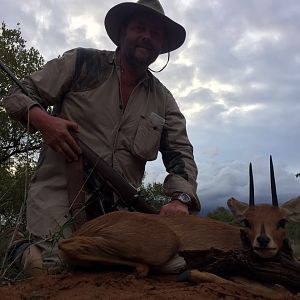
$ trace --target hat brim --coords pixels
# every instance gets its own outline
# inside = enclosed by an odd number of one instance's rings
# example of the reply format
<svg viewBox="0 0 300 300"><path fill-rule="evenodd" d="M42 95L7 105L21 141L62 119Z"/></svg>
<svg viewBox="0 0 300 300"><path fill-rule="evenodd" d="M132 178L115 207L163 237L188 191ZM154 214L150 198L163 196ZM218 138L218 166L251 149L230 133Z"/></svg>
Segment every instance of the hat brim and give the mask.
<svg viewBox="0 0 300 300"><path fill-rule="evenodd" d="M164 23L166 27L166 37L161 50L161 54L164 53L170 52L180 47L184 43L186 35L186 31L181 25L175 22L166 16L158 12L157 11L139 3L125 2L126 3L121 3L111 8L108 12L105 18L105 27L108 35L113 42L119 47L119 40L120 30L122 25L131 15L144 12L150 12L156 15L161 18Z"/></svg>

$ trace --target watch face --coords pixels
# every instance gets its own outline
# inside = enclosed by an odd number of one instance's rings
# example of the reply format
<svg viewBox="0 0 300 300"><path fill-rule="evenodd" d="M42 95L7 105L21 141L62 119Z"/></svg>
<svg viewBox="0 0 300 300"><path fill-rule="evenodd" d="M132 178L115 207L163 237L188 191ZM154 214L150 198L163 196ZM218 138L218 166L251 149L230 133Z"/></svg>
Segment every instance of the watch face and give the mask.
<svg viewBox="0 0 300 300"><path fill-rule="evenodd" d="M189 203L191 201L191 197L187 194L186 193L182 193L178 195L178 200L179 200L184 203Z"/></svg>

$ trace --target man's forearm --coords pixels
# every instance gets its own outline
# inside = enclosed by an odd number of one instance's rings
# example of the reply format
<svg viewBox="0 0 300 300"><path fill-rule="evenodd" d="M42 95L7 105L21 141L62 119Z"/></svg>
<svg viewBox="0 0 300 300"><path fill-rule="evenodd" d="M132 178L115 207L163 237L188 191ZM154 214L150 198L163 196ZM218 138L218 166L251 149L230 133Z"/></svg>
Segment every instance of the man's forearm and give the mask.
<svg viewBox="0 0 300 300"><path fill-rule="evenodd" d="M51 117L48 113L43 110L37 105L30 108L27 116L29 117L29 124L34 128L37 130L42 131L50 121Z"/></svg>

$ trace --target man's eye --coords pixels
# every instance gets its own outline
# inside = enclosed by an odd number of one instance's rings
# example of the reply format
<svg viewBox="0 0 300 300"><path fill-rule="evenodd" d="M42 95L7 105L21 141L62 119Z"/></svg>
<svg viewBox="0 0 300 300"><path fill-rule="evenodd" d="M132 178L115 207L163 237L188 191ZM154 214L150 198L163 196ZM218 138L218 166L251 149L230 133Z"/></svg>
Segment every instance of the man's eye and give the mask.
<svg viewBox="0 0 300 300"><path fill-rule="evenodd" d="M162 37L162 35L161 31L152 31L152 36L158 39Z"/></svg>
<svg viewBox="0 0 300 300"><path fill-rule="evenodd" d="M144 26L140 25L137 25L136 27L137 31L139 31L140 32L144 30Z"/></svg>

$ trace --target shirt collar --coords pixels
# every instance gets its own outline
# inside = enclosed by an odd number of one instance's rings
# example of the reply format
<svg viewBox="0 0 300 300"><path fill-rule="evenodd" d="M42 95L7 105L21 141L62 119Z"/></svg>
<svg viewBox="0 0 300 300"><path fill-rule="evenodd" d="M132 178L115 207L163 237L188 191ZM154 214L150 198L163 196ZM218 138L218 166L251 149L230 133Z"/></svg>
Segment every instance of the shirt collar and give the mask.
<svg viewBox="0 0 300 300"><path fill-rule="evenodd" d="M144 76L141 78L140 83L141 84L147 89L150 88L152 91L154 87L154 77L152 73L148 70L147 70ZM109 63L114 63L117 68L120 68L119 56L118 55L119 48L117 48L113 53L113 54L109 59Z"/></svg>

